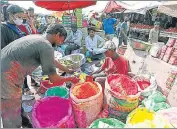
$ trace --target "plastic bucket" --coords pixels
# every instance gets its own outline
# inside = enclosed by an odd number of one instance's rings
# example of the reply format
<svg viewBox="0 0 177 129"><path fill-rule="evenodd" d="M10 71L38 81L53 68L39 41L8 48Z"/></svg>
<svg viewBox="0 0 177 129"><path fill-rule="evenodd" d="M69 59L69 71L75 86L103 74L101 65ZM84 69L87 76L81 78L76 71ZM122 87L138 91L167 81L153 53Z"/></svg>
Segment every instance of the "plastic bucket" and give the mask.
<svg viewBox="0 0 177 129"><path fill-rule="evenodd" d="M63 83L59 84L53 84L49 83L49 80L45 80L41 81L40 85L39 92L43 94L50 88L58 86L61 86L65 84L66 83L61 84Z"/></svg>
<svg viewBox="0 0 177 129"><path fill-rule="evenodd" d="M58 97L46 97L42 99L35 102L32 112L32 121L33 127L38 128L74 128L75 126L74 117L72 113L72 107L69 100L67 99L62 98Z"/></svg>
<svg viewBox="0 0 177 129"><path fill-rule="evenodd" d="M62 98L68 98L69 94L69 90L67 88L63 87L56 86L56 87L49 88L45 93L45 96L58 96Z"/></svg>
<svg viewBox="0 0 177 129"><path fill-rule="evenodd" d="M102 119L98 119L93 122L89 127L90 128L124 128L125 124L118 120L113 118L100 118Z"/></svg>

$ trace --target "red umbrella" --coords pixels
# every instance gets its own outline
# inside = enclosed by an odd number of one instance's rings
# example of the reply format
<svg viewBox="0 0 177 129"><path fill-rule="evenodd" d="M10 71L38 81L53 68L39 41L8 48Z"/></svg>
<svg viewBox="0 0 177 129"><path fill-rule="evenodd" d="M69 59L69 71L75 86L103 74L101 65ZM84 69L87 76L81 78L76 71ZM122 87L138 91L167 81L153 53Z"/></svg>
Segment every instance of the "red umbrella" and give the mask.
<svg viewBox="0 0 177 129"><path fill-rule="evenodd" d="M93 5L97 4L96 3L96 1L84 1L79 0L75 1L37 1L33 2L36 3L34 4L43 8L46 8L48 10L58 11L73 10L77 8L82 8L87 7Z"/></svg>

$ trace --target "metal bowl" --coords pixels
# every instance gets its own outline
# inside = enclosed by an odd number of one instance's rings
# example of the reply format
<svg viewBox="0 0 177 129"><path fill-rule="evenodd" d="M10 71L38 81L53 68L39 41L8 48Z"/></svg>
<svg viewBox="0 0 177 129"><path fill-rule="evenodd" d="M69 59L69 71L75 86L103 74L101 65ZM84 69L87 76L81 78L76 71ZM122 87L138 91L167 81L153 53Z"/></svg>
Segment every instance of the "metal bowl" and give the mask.
<svg viewBox="0 0 177 129"><path fill-rule="evenodd" d="M82 54L72 54L67 56L66 56L60 59L61 64L62 63L67 60L73 62L70 64L65 65L67 64L62 64L71 69L75 69L80 68L80 66L84 64L86 61L85 56Z"/></svg>

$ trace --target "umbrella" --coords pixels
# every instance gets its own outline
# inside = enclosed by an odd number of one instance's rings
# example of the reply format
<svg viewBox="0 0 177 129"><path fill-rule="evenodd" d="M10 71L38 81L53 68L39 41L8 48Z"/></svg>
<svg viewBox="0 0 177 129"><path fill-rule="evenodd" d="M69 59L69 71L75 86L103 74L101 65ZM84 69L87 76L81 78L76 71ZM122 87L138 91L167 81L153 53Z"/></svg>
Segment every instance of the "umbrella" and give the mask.
<svg viewBox="0 0 177 129"><path fill-rule="evenodd" d="M160 12L170 16L175 17L177 18L177 1L167 1L169 2L164 2L164 4L158 7L158 12Z"/></svg>
<svg viewBox="0 0 177 129"><path fill-rule="evenodd" d="M84 1L79 0L75 1L36 1L34 2L35 4L36 5L49 10L56 11L62 11L69 10L73 10L77 8L82 8L87 7L93 5L97 4L96 3L96 1Z"/></svg>

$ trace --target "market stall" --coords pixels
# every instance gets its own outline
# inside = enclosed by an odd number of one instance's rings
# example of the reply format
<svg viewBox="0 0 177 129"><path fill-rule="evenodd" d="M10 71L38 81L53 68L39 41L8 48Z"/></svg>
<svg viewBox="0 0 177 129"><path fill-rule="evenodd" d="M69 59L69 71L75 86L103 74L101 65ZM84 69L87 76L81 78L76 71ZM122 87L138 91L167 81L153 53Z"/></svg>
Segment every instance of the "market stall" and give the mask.
<svg viewBox="0 0 177 129"><path fill-rule="evenodd" d="M131 68L131 72L136 75L130 76L127 69L127 74L107 74L104 84L99 83L95 81L92 73L99 69L104 62L103 60L99 60L88 62L83 54L73 54L62 57L61 53L55 51L54 55L56 60L58 60L63 66L75 70L73 74L68 74L58 69L56 69L57 74L64 77L73 76L77 77L81 80L75 84L69 82L65 83L58 82L57 84L50 82L49 77L43 74L41 65L29 76L27 76L27 82L30 89L34 94L35 98L34 100L26 101L28 100L22 102L22 108L24 109L24 113L30 121L34 129L35 128L145 128L177 128L177 100L176 96L177 90L177 69L175 65L177 65L177 38L175 39L173 32L173 38L168 40L167 44L163 45L162 49L156 50L156 56L152 57L148 52L151 48L151 46L146 39L136 39L135 36L130 35L130 42L127 46L126 51L124 55L129 62ZM75 23L84 34L87 34L87 26L83 18L82 9L85 5L79 7L68 5L68 1L58 10L73 9L73 13L64 13L62 17L62 23L69 32L71 24ZM138 25L131 25L131 31L147 33L148 34L152 26L149 26L140 24ZM56 10L57 8L56 4L61 2L48 2L38 1L34 3L48 9L52 9ZM39 84L39 87L35 87L31 85L31 77ZM97 34L104 38L104 31L97 30ZM117 66L110 64L110 68L106 69L106 71L110 71ZM97 21L92 20L92 24L98 25ZM120 67L127 67L128 63L125 61L124 66ZM106 11L114 11L107 7ZM111 0L109 4L114 3ZM49 7L48 3L52 4Z"/></svg>

